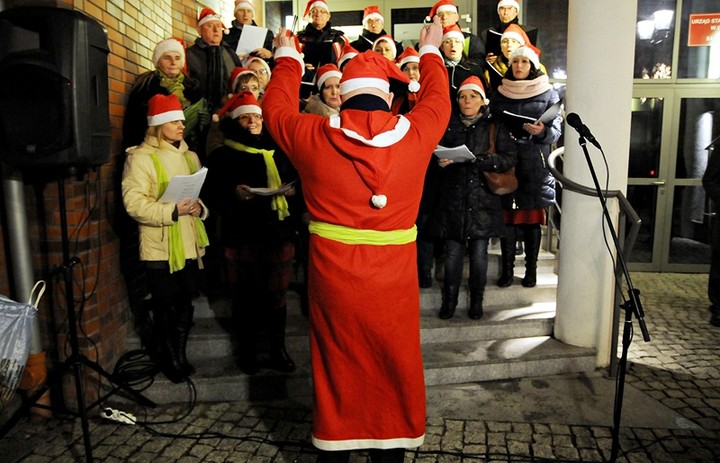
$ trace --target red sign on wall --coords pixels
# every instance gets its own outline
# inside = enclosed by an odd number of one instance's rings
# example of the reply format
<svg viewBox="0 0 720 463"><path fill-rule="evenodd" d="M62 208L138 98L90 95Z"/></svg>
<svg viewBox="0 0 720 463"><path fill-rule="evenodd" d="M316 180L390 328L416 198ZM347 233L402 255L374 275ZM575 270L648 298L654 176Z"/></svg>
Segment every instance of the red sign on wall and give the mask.
<svg viewBox="0 0 720 463"><path fill-rule="evenodd" d="M709 46L713 40L720 41L720 13L704 13L700 14L689 14L688 46Z"/></svg>

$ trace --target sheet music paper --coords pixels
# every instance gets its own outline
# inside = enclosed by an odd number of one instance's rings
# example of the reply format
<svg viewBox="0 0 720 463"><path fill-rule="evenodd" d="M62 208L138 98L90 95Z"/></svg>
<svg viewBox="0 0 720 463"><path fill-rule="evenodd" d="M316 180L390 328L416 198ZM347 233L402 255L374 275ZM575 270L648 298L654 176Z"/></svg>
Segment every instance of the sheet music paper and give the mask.
<svg viewBox="0 0 720 463"><path fill-rule="evenodd" d="M268 29L266 28L250 25L243 25L242 32L236 48L236 54L242 56L246 56L253 51L264 46L264 44Z"/></svg>
<svg viewBox="0 0 720 463"><path fill-rule="evenodd" d="M194 200L198 198L207 174L207 168L202 166L198 171L191 175L175 175L170 181L167 188L159 201L165 203L177 203L185 199L189 199Z"/></svg>

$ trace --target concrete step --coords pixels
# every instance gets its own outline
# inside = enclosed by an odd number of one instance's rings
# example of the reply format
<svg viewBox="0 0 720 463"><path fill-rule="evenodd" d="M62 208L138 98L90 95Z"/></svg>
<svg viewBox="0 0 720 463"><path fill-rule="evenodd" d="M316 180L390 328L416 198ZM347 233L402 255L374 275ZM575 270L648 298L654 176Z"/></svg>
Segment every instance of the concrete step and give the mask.
<svg viewBox="0 0 720 463"><path fill-rule="evenodd" d="M500 259L499 250L490 248L490 270L484 300L485 316L480 320L470 320L467 316L469 301L466 272L455 317L449 320L440 320L437 315L441 302L441 282L435 281L431 288L420 289L421 338L427 386L567 373L595 371L595 351L566 345L552 338L555 309L557 277L554 272L555 255L542 251L538 263L538 282L535 288L524 288L519 283L525 271L521 256L516 257L515 282L510 288L498 288L495 284ZM160 374L144 393L149 398L159 403L185 402L193 391L199 401L255 400L285 398L309 402L311 395L311 385L308 319L301 314L299 295L291 290L288 295L288 312L286 346L298 369L293 374L282 374L263 368L258 375L246 376L237 366L231 320L232 308L228 298L208 299L203 296L195 300L195 325L191 332L187 350L188 358L198 371L192 378L193 386L172 384ZM133 334L128 340L128 350L142 348L139 336Z"/></svg>
<svg viewBox="0 0 720 463"><path fill-rule="evenodd" d="M547 336L535 336L519 339L425 343L422 348L425 367L425 379L428 386L568 373L593 371L595 367L595 350L574 347L563 344ZM306 400L311 396L311 379L308 349L292 353L298 368L293 374L281 374L264 368L257 375L247 376L238 369L232 356L194 363L198 372L191 379L198 401L264 400L290 398L301 401ZM190 392L186 384L173 384L159 374L152 385L142 393L155 403L171 403L188 401Z"/></svg>

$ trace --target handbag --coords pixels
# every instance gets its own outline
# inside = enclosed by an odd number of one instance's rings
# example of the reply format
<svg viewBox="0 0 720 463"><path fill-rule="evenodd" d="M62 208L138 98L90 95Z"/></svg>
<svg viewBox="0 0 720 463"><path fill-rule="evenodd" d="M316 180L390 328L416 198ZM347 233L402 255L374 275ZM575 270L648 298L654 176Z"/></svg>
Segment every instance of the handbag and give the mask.
<svg viewBox="0 0 720 463"><path fill-rule="evenodd" d="M518 183L515 173L515 165L508 170L509 171L500 172L483 171L488 187L493 194L500 195L505 195L517 191Z"/></svg>

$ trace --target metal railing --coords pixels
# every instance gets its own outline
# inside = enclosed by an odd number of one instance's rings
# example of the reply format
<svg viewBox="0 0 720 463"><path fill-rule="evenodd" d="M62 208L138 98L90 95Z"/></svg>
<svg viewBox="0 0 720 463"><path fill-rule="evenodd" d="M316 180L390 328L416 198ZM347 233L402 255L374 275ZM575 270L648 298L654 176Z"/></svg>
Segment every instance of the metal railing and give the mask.
<svg viewBox="0 0 720 463"><path fill-rule="evenodd" d="M627 259L630 255L641 226L641 219L621 190L609 190L604 192L606 200L612 198L617 199L620 209L617 233L620 250ZM615 285L614 306L612 326L611 360L609 368L610 376L614 376L618 362L617 349L621 311L621 304L625 301L622 292L623 271L616 258L615 263L615 277L619 284ZM595 188L588 187L575 182L564 176L558 166L563 161L564 146L553 150L548 159L549 167L557 182L563 190L571 191L588 196L597 197ZM561 237L560 227L554 220L550 220L549 224L554 227L559 241ZM553 207L561 218L562 212L561 205L556 201ZM631 228L626 233L628 222ZM548 214L551 218L554 214Z"/></svg>

